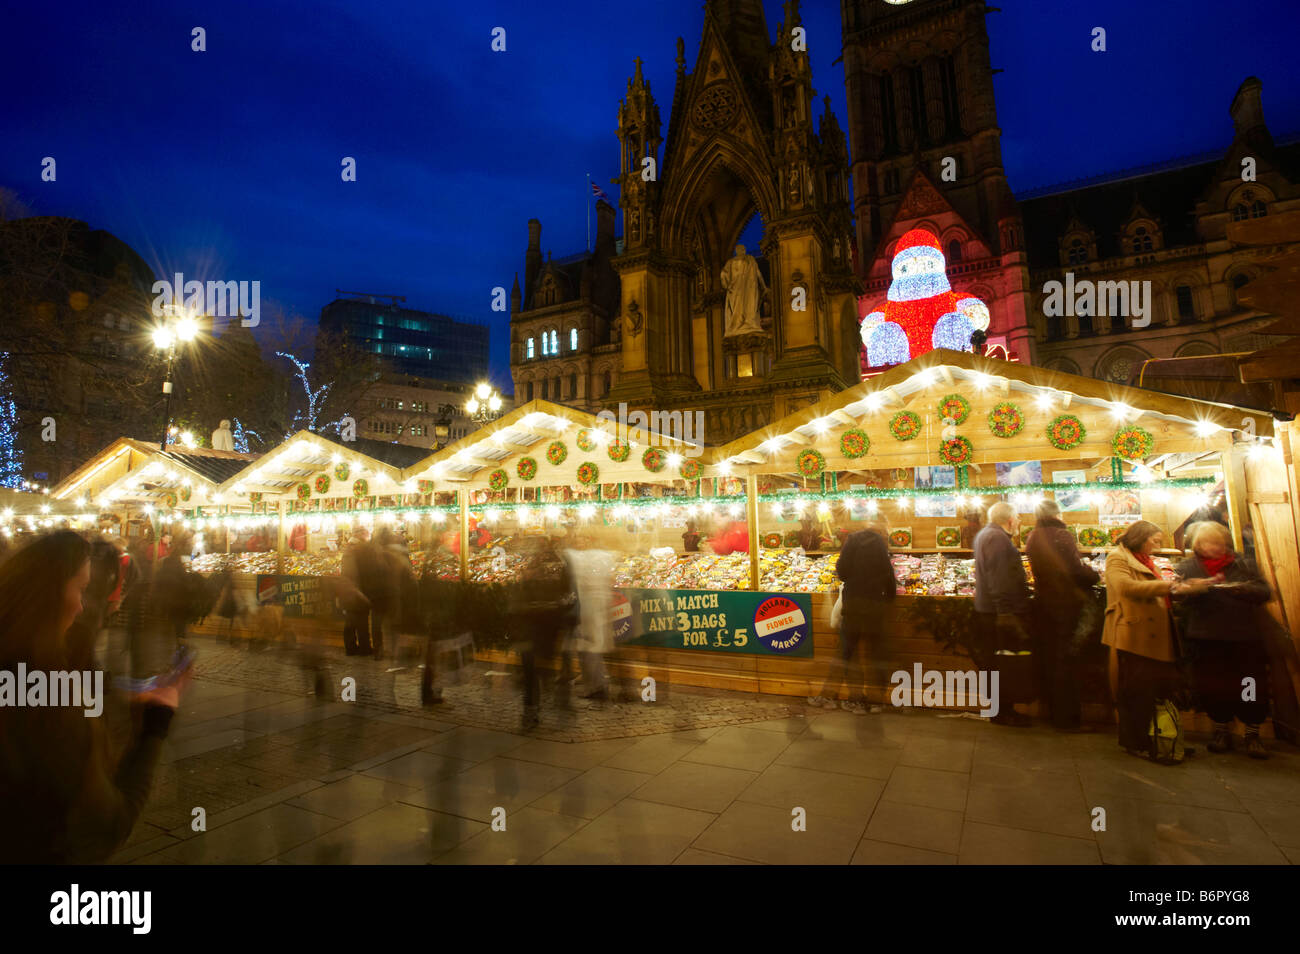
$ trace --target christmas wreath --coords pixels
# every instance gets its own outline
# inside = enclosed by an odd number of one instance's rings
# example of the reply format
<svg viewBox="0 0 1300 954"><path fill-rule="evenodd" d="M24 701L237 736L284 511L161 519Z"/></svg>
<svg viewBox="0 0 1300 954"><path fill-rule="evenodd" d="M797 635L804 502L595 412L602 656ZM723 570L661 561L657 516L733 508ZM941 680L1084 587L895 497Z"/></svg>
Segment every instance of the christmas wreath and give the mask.
<svg viewBox="0 0 1300 954"><path fill-rule="evenodd" d="M842 433L840 440L840 447L841 453L845 458L852 459L860 458L866 454L870 445L870 440L867 434L859 428L851 428Z"/></svg>
<svg viewBox="0 0 1300 954"><path fill-rule="evenodd" d="M580 450L584 452L592 452L596 447L596 442L592 439L589 428L583 428L578 430L576 437L576 443Z"/></svg>
<svg viewBox="0 0 1300 954"><path fill-rule="evenodd" d="M938 408L939 417L946 422L950 421L954 424L959 425L965 422L969 416L971 411L970 403L963 396L954 393L948 395L939 401Z"/></svg>
<svg viewBox="0 0 1300 954"><path fill-rule="evenodd" d="M297 490L297 498L300 500L306 500L310 498L311 494L311 486L304 482L298 485Z"/></svg>
<svg viewBox="0 0 1300 954"><path fill-rule="evenodd" d="M596 464L592 462L584 462L577 468L577 479L580 484L587 485L592 485L598 482L599 478L599 470Z"/></svg>
<svg viewBox="0 0 1300 954"><path fill-rule="evenodd" d="M784 538L784 545L789 548L793 548L799 546L799 538L798 531L790 530L785 533Z"/></svg>
<svg viewBox="0 0 1300 954"><path fill-rule="evenodd" d="M1115 456L1125 459L1139 459L1148 456L1154 443L1154 437L1143 428L1133 425L1124 428L1117 432L1112 439L1112 446Z"/></svg>
<svg viewBox="0 0 1300 954"><path fill-rule="evenodd" d="M1086 439L1086 429L1080 419L1073 415L1066 414L1058 416L1048 425L1047 436L1050 444L1055 448L1061 450L1069 450L1081 444Z"/></svg>
<svg viewBox="0 0 1300 954"><path fill-rule="evenodd" d="M910 529L897 529L890 532L889 539L890 545L894 547L909 548L912 546L912 534Z"/></svg>
<svg viewBox="0 0 1300 954"><path fill-rule="evenodd" d="M417 481L417 486L419 494L429 494L434 492L434 481L421 479Z"/></svg>
<svg viewBox="0 0 1300 954"><path fill-rule="evenodd" d="M357 498L363 498L369 495L368 481L363 478L358 478L353 485L353 495Z"/></svg>
<svg viewBox="0 0 1300 954"><path fill-rule="evenodd" d="M334 476L338 481L347 481L350 475L350 465L346 462L341 462L336 464L333 470Z"/></svg>
<svg viewBox="0 0 1300 954"><path fill-rule="evenodd" d="M567 446L562 442L557 440L552 442L548 447L546 453L546 457L549 463L553 465L560 465L567 457Z"/></svg>
<svg viewBox="0 0 1300 954"><path fill-rule="evenodd" d="M314 484L316 493L323 495L328 493L330 486L330 477L326 474L320 474L315 479Z"/></svg>
<svg viewBox="0 0 1300 954"><path fill-rule="evenodd" d="M255 505L261 503L263 499L263 492L251 492L249 495L250 504Z"/></svg>
<svg viewBox="0 0 1300 954"><path fill-rule="evenodd" d="M628 444L615 439L610 442L607 448L608 455L613 462L623 462L627 460L630 454L630 448Z"/></svg>
<svg viewBox="0 0 1300 954"><path fill-rule="evenodd" d="M656 448L647 448L642 457L642 463L645 468L653 473L657 473L661 471L665 465L665 461L663 452Z"/></svg>
<svg viewBox="0 0 1300 954"><path fill-rule="evenodd" d="M971 442L966 437L958 436L943 441L939 448L939 457L944 463L955 466L967 464L971 461L973 454L973 448Z"/></svg>
<svg viewBox="0 0 1300 954"><path fill-rule="evenodd" d="M818 450L807 448L799 453L796 459L797 472L804 477L816 477L822 474L825 469L825 458Z"/></svg>
<svg viewBox="0 0 1300 954"><path fill-rule="evenodd" d="M687 458L680 466L679 471L680 475L684 480L691 481L698 479L700 477L701 467L698 460L691 458Z"/></svg>
<svg viewBox="0 0 1300 954"><path fill-rule="evenodd" d="M525 456L520 459L517 464L517 473L520 478L526 481L529 481L535 478L537 471L537 462L533 457Z"/></svg>
<svg viewBox="0 0 1300 954"><path fill-rule="evenodd" d="M954 548L961 546L961 531L959 527L949 527L940 527L937 532L937 546L941 548Z"/></svg>
<svg viewBox="0 0 1300 954"><path fill-rule="evenodd" d="M174 509L177 505L177 498L175 493L168 492L163 495L163 502L168 509Z"/></svg>
<svg viewBox="0 0 1300 954"><path fill-rule="evenodd" d="M501 491L505 489L508 483L508 473L502 468L498 468L489 475L489 488L493 491Z"/></svg>
<svg viewBox="0 0 1300 954"><path fill-rule="evenodd" d="M782 544L782 535L778 532L771 532L763 536L762 541L762 545L766 548L779 548Z"/></svg>
<svg viewBox="0 0 1300 954"><path fill-rule="evenodd" d="M1024 423L1024 416L1019 406L1013 402L1003 401L995 405L988 415L988 421L990 429L995 436L1006 438L1012 437L1023 429Z"/></svg>
<svg viewBox="0 0 1300 954"><path fill-rule="evenodd" d="M190 486L186 485L180 489L180 500L187 502L190 500L192 494L192 490Z"/></svg>
<svg viewBox="0 0 1300 954"><path fill-rule="evenodd" d="M902 441L912 440L920 434L922 426L922 421L918 415L909 411L900 411L894 415L890 422L890 432L897 440Z"/></svg>

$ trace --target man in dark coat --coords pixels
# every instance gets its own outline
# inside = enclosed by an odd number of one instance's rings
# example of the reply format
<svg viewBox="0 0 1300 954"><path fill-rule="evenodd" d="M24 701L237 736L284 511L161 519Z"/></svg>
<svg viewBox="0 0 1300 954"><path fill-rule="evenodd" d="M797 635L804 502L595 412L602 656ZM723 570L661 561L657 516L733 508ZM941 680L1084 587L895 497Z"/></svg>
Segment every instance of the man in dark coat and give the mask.
<svg viewBox="0 0 1300 954"><path fill-rule="evenodd" d="M1028 648L1029 639L1027 629L1031 595L1018 548L1013 540L1019 525L1018 515L1010 503L998 502L988 509L988 523L974 539L975 596L973 617L977 638L990 670L997 668L996 650L1020 651ZM990 720L1001 725L1024 726L1031 724L1028 717L1015 711L1013 704L1027 700L1008 697L1000 702L999 713ZM1006 694L1012 688L1006 673L999 673L999 693Z"/></svg>
<svg viewBox="0 0 1300 954"><path fill-rule="evenodd" d="M1076 541L1061 518L1059 505L1053 500L1044 500L1036 507L1036 526L1027 539L1026 549L1035 581L1036 627L1044 659L1043 670L1053 726L1064 731L1077 731L1081 726L1081 706L1079 690L1079 660L1088 634L1079 632L1083 612L1092 598L1092 587L1100 581L1100 574L1081 560Z"/></svg>
<svg viewBox="0 0 1300 954"><path fill-rule="evenodd" d="M553 657L563 631L577 624L580 618L576 589L568 563L560 556L552 539L542 537L533 542L525 565L512 589L509 606L511 639L518 645L524 669L524 708L523 727L526 731L538 725L540 717L541 680L539 666ZM567 684L561 683L561 705L566 703Z"/></svg>
<svg viewBox="0 0 1300 954"><path fill-rule="evenodd" d="M848 672L851 698L840 707L856 714L881 711L881 706L869 706L866 696L863 673L858 663L859 646L865 644L870 657L873 683L884 688L889 684L887 668L892 611L897 588L889 551L886 530L881 524L850 534L845 541L836 565L837 575L844 583L841 599L840 650L820 694L807 700L814 707L832 706Z"/></svg>

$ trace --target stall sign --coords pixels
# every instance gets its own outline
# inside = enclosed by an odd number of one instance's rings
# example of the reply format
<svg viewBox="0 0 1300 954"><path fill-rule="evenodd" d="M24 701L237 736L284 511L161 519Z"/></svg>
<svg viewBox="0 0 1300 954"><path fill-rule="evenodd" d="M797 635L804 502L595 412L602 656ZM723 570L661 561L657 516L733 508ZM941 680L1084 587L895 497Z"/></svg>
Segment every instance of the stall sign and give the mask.
<svg viewBox="0 0 1300 954"><path fill-rule="evenodd" d="M284 617L291 618L341 619L343 614L336 606L333 594L327 584L327 580L321 577L258 575L258 601L264 603L270 602L284 607Z"/></svg>
<svg viewBox="0 0 1300 954"><path fill-rule="evenodd" d="M616 591L610 615L616 644L691 650L726 652L768 656L813 657L811 598L807 594L761 593L730 591L621 588Z"/></svg>

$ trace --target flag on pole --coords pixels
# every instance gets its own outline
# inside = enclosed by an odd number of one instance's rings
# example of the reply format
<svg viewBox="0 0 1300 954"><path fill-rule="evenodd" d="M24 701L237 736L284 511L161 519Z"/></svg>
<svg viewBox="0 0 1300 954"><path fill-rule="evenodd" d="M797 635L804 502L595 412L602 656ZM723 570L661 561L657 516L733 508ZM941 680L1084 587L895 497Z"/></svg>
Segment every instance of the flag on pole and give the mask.
<svg viewBox="0 0 1300 954"><path fill-rule="evenodd" d="M594 183L590 183L592 194L598 198L609 201L609 196Z"/></svg>

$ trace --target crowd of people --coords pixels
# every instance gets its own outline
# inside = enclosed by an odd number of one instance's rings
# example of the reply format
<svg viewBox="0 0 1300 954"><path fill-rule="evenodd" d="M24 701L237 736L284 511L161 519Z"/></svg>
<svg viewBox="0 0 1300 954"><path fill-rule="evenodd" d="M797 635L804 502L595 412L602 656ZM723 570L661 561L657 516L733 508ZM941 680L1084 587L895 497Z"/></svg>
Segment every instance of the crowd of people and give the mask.
<svg viewBox="0 0 1300 954"><path fill-rule="evenodd" d="M1259 735L1290 642L1264 606L1273 596L1252 560L1234 552L1232 535L1215 510L1179 529L1189 551L1169 579L1152 559L1165 543L1161 528L1141 519L1128 526L1099 573L1088 564L1053 501L1040 502L1025 548L1035 583L1031 591L1018 545L1019 514L1002 501L968 523L976 579L968 643L982 668L1001 670L1000 712L991 720L1003 726L1028 726L1031 718L1015 708L1037 699L1052 726L1063 732L1085 731L1081 689L1089 662L1109 653L1108 682L1118 724L1118 742L1127 752L1163 764L1178 764L1190 753L1178 725L1178 711L1193 706L1212 720L1211 752L1234 748L1233 720L1243 723L1243 749L1253 759L1269 757ZM109 668L138 677L156 671L168 652L185 644L190 625L212 612L233 621L266 611L229 574L196 575L184 559L194 544L185 532L146 535L129 551L103 538L60 529L0 555L0 671L35 670L74 672L94 670L110 619L126 637L119 657L109 653ZM188 677L182 673L168 683L126 682L117 697L134 713L129 744L111 746L103 721L61 707L0 707L0 860L22 862L102 861L123 842L142 809L167 731ZM611 698L605 660L615 647L610 619L615 557L584 536L530 536L524 568L508 587L499 613L522 665L523 730L539 725L545 672L558 668L556 702L570 706L573 685L596 706ZM374 536L359 527L345 544L341 574L332 595L343 614L344 653L349 656L394 657L405 634L424 638L420 701L429 707L444 704L438 677L439 642L476 623L457 604L456 582L440 580L431 560L423 577L414 573L404 537L384 527ZM869 658L871 686L888 686L897 587L890 558L889 528L883 521L847 535L836 565L841 587L834 620L841 645L812 707L840 706L859 715L880 711L887 696L872 701L859 655ZM1033 664L1033 679L1022 679L1026 656Z"/></svg>
<svg viewBox="0 0 1300 954"><path fill-rule="evenodd" d="M987 510L987 525L972 514L962 536L974 553L975 588L970 627L971 656L984 668L999 671L1000 710L990 721L1003 726L1028 727L1032 718L1015 708L1038 699L1051 725L1061 732L1084 732L1081 692L1086 665L1105 647L1109 688L1118 724L1118 744L1131 754L1164 765L1180 764L1194 749L1183 744L1178 709L1191 707L1208 715L1214 726L1208 748L1219 754L1234 748L1233 720L1243 723L1243 749L1252 759L1267 759L1259 727L1270 715L1270 686L1286 672L1285 655L1294 654L1290 640L1265 608L1273 593L1252 560L1233 551L1233 539L1221 509L1204 508L1178 530L1190 551L1169 580L1154 563L1153 554L1164 547L1164 533L1152 522L1138 519L1127 528L1105 561L1104 579L1086 560L1054 500L1039 502L1025 548L1035 584L1030 587L1019 547L1019 513L1004 501ZM838 616L840 651L820 694L807 700L814 707L833 706L847 675L850 695L840 706L857 714L881 710L868 701L858 654L867 651L875 686L887 686L894 579L884 523L848 535L836 568L842 584Z"/></svg>

